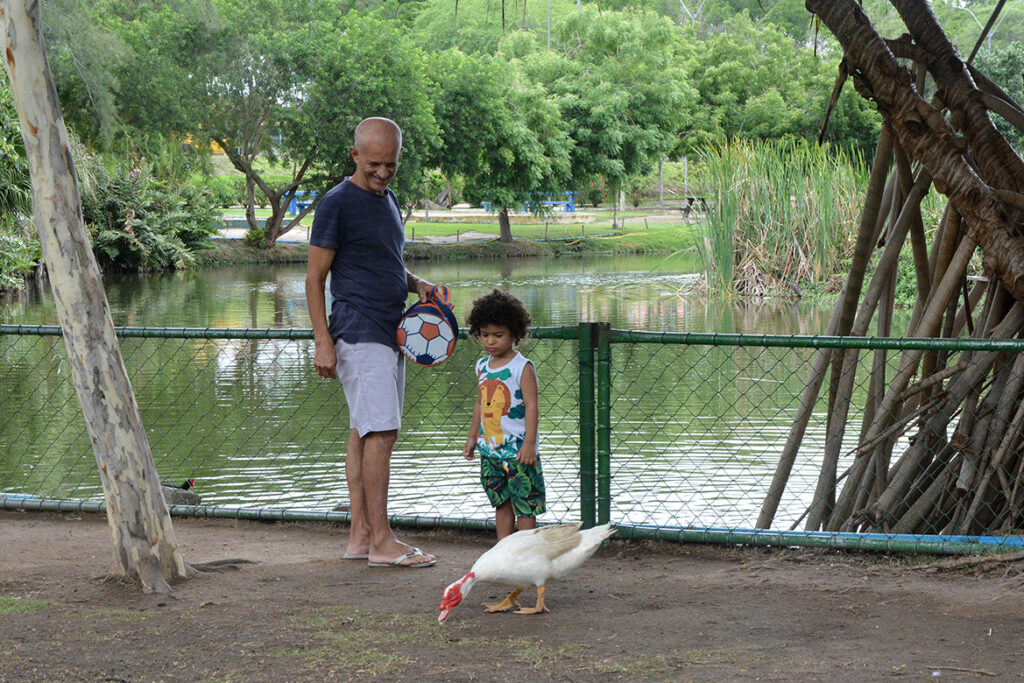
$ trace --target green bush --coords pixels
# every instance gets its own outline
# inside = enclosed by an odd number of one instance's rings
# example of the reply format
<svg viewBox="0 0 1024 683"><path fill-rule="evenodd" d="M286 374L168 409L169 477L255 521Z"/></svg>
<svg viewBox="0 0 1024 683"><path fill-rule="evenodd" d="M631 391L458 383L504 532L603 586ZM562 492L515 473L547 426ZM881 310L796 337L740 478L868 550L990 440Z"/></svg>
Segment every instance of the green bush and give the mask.
<svg viewBox="0 0 1024 683"><path fill-rule="evenodd" d="M82 203L83 215L98 262L106 269L125 271L145 271L187 268L195 263L194 252L210 247L209 239L218 229L211 193L183 184L174 189L153 177L148 167L138 168L126 163L117 164L109 171L99 157L80 151L76 161L90 177L90 184L83 183Z"/></svg>
<svg viewBox="0 0 1024 683"><path fill-rule="evenodd" d="M602 176L594 176L590 180L582 182L578 194L578 203L582 206L590 206L597 207L607 199L608 191L607 180Z"/></svg>
<svg viewBox="0 0 1024 683"><path fill-rule="evenodd" d="M20 289L23 283L23 277L34 270L40 259L40 245L36 239L19 235L9 234L0 231L0 291Z"/></svg>
<svg viewBox="0 0 1024 683"><path fill-rule="evenodd" d="M223 174L203 177L193 180L192 185L197 189L205 189L210 195L215 206L222 208L228 208L244 204L244 197L245 189L244 178L240 176Z"/></svg>
<svg viewBox="0 0 1024 683"><path fill-rule="evenodd" d="M40 247L31 230L32 203L29 173L17 116L6 81L0 78L0 290L20 289L24 276L33 270L39 261Z"/></svg>

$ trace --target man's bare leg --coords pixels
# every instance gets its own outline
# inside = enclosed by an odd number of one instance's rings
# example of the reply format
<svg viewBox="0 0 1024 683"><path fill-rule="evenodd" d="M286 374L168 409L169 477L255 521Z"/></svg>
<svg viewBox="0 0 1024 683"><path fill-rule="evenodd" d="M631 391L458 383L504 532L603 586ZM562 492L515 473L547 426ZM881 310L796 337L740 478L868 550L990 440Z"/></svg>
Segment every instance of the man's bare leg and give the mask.
<svg viewBox="0 0 1024 683"><path fill-rule="evenodd" d="M346 552L355 555L366 555L370 546L370 528L368 522L362 475L363 462L363 441L359 436L357 430L351 430L346 455L346 477L349 494L350 520L350 535Z"/></svg>
<svg viewBox="0 0 1024 683"><path fill-rule="evenodd" d="M372 432L365 435L362 440L362 462L361 472L370 542L369 551L369 561L375 563L390 562L410 551L412 547L398 541L393 535L388 518L387 505L391 453L397 438L397 429L383 432ZM433 560L433 556L424 555L411 558L402 564L418 564Z"/></svg>

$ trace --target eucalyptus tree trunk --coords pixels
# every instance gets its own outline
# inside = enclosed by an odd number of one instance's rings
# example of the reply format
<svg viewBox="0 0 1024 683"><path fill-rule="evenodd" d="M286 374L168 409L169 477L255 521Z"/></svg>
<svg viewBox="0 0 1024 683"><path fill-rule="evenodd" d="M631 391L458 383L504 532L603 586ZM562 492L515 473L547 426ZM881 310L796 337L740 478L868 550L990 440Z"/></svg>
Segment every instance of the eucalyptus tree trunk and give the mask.
<svg viewBox="0 0 1024 683"><path fill-rule="evenodd" d="M908 31L896 39L880 37L857 0L807 0L806 5L836 36L844 51L838 88L847 76L858 92L875 103L883 117L884 128L861 223L858 245L876 244L881 253L866 290L860 294L868 260L856 257L834 316L837 334L867 335L873 323L879 335L889 335L893 325L892 292L896 282L896 260L902 249L913 253L917 299L907 329L896 333L908 337L961 337L1005 339L1024 335L1024 163L993 125L991 110L1024 132L1024 110L982 74L961 59L944 34L925 0L891 0ZM954 360L950 352L907 350L890 366L884 350L874 351L860 432L853 440L846 434L862 352L822 350L808 380L795 423L757 525L770 526L802 439L808 412L824 381L829 381L827 437L815 494L806 514L806 529L911 533L1001 533L1020 528L1024 516L1024 360L1005 353L964 351ZM947 198L947 207L929 246L922 221L921 203L932 187ZM970 263L980 248L984 273L981 281L969 286ZM853 455L843 473L837 469L843 455ZM883 194L879 173L890 174ZM927 87L936 94L928 101L921 94ZM824 378L825 364L832 363L831 377ZM895 449L900 438L906 446L901 453Z"/></svg>
<svg viewBox="0 0 1024 683"><path fill-rule="evenodd" d="M30 173L36 225L67 348L73 378L100 473L116 561L129 577L140 582L146 591L168 592L170 581L189 576L192 571L178 552L173 529L133 392L124 367L100 275L83 222L79 194L61 111L42 40L38 0L0 0L0 25L5 41L5 64L20 122Z"/></svg>

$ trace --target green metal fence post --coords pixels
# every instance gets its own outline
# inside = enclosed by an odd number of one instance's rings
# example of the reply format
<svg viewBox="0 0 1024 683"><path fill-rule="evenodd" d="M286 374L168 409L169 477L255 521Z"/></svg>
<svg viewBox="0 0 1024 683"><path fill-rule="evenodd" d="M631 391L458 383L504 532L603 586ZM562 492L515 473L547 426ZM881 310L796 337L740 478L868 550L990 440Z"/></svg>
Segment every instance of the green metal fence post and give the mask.
<svg viewBox="0 0 1024 683"><path fill-rule="evenodd" d="M611 363L612 359L610 337L610 323L603 322L596 325L597 339L597 487L597 523L602 524L610 521L611 494L610 490L611 478L610 464L611 454Z"/></svg>
<svg viewBox="0 0 1024 683"><path fill-rule="evenodd" d="M594 323L579 323L579 369L580 481L580 519L584 528L594 527L596 518L595 499L595 422L594 341Z"/></svg>

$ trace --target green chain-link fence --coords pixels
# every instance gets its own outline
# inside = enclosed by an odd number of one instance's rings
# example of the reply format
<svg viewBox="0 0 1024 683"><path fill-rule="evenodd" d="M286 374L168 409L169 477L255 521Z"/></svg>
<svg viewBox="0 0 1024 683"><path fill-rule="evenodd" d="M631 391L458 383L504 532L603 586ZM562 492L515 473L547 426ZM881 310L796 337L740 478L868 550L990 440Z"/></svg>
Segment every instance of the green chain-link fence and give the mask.
<svg viewBox="0 0 1024 683"><path fill-rule="evenodd" d="M927 534L805 531L801 525L815 496L826 436L828 388L817 397L769 529L754 529L782 455L818 348L880 349L862 354L861 365L870 366L873 354L911 348L942 350L953 364L957 353L987 348L1012 356L1024 349L1020 342L953 341L644 333L609 329L605 324L586 323L574 328L536 328L523 351L538 367L541 410L541 454L548 490L548 511L540 521L615 522L621 536L700 541L953 552L1021 548L1021 535L1012 529L990 536L953 535L939 518ZM311 330L245 329L118 328L122 350L162 482L173 485L194 477L201 506L173 506L174 514L290 519L346 519L344 465L348 415L340 385L316 376ZM0 507L50 510L103 509L100 482L57 326L0 326ZM479 485L477 465L461 458L477 387L471 366L483 351L464 338L453 358L437 368L408 367L405 414L392 465L390 508L396 524L489 528L494 516ZM855 459L868 373L859 373L836 475L840 481ZM905 419L906 432L891 431L891 463L896 463L914 437ZM1012 480L1023 455L1016 453L999 477ZM921 487L935 480L922 471Z"/></svg>

